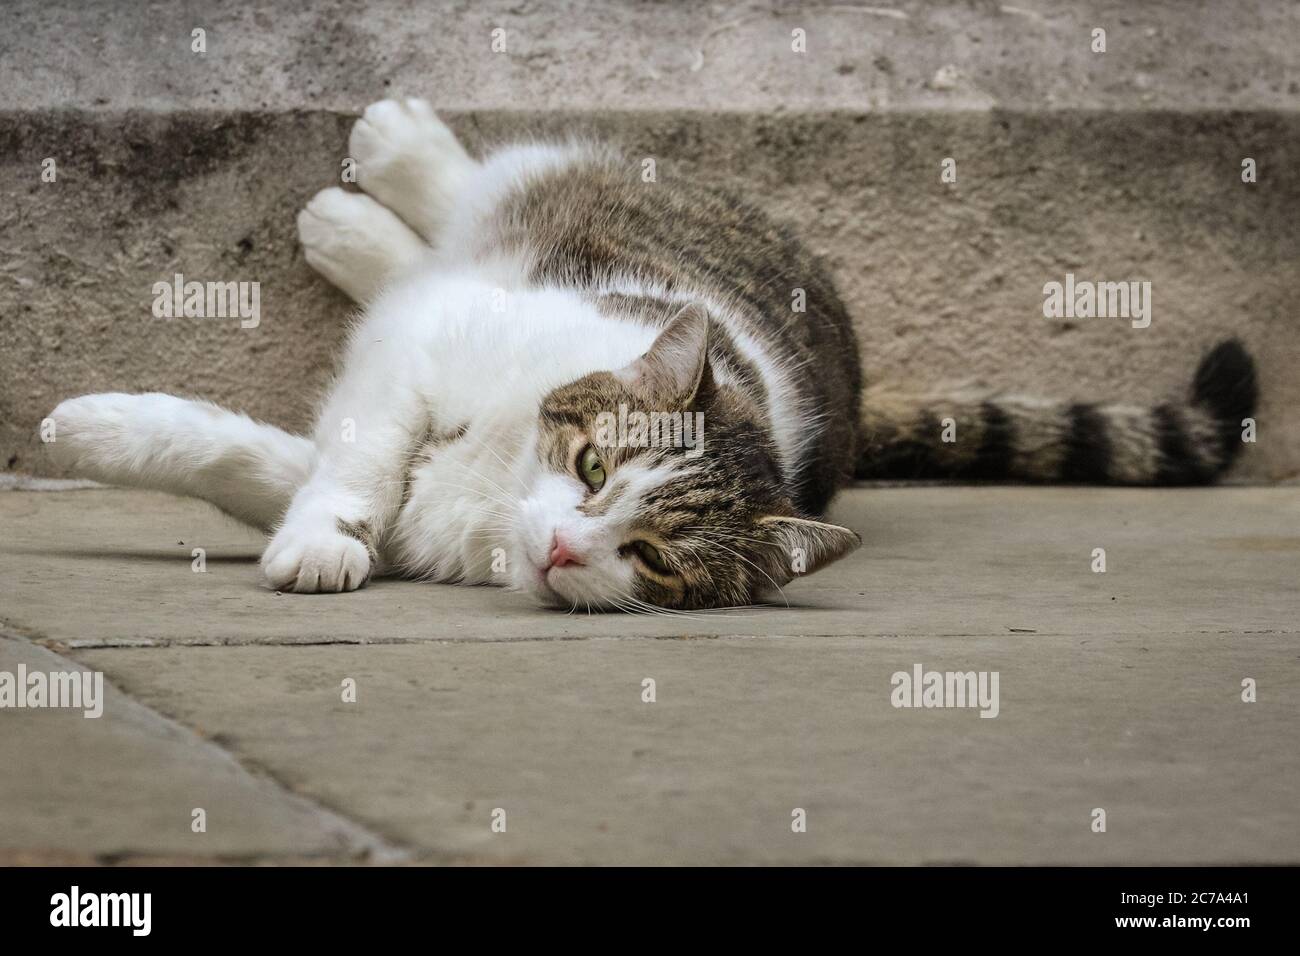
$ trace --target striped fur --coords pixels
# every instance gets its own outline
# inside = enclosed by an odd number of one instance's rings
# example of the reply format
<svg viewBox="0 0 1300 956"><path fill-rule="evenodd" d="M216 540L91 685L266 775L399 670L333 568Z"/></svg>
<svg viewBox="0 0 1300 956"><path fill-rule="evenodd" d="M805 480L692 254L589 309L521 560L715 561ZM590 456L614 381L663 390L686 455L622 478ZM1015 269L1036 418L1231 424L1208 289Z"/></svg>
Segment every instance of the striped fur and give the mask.
<svg viewBox="0 0 1300 956"><path fill-rule="evenodd" d="M609 477L605 487L586 496L576 509L586 517L603 517L626 503L636 507L635 535L653 543L674 573L664 575L633 559L633 597L642 603L673 608L726 607L748 604L786 584L794 575L820 567L859 547L860 538L847 529L797 516L769 429L748 387L722 382L712 369L717 353L706 345L711 318L695 305L678 310L652 348L629 369L594 373L550 392L541 402L538 453L552 474L571 474L584 447L595 446ZM642 447L598 442L597 416L621 407L646 414L670 409L700 415L705 427L703 453L695 458L686 448L669 445Z"/></svg>
<svg viewBox="0 0 1300 956"><path fill-rule="evenodd" d="M858 421L843 411L857 406L861 387L859 358L851 321L824 266L787 228L728 192L685 182L645 183L636 175L637 166L598 150L537 176L501 202L482 241L491 254L519 256L529 264L531 281L581 289L660 326L686 301L706 306L714 325L710 338L710 362L729 370L757 414L756 424L773 435L790 497L803 514L822 514L835 492L852 478ZM746 354L745 343L751 355L780 372L787 408L771 415L770 398ZM796 295L802 298L802 312L794 307Z"/></svg>
<svg viewBox="0 0 1300 956"><path fill-rule="evenodd" d="M1241 448L1242 421L1253 414L1258 394L1253 361L1239 342L1229 339L1212 350L1200 364L1186 400L1149 406L986 396L974 393L908 394L880 385L865 390L861 413L863 440L857 472L859 478L888 479L951 478L977 480L1136 485L1185 485L1211 482L1229 466Z"/></svg>

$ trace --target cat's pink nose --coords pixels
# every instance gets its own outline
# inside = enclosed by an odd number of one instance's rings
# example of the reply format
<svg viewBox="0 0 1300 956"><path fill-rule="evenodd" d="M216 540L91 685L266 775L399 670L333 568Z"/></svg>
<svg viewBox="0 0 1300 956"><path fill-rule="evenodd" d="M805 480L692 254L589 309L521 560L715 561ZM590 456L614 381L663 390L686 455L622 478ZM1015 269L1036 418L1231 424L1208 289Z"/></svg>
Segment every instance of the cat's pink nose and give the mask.
<svg viewBox="0 0 1300 956"><path fill-rule="evenodd" d="M557 532L549 556L549 567L561 567L572 564L580 566L584 563L576 553L572 551L568 544Z"/></svg>

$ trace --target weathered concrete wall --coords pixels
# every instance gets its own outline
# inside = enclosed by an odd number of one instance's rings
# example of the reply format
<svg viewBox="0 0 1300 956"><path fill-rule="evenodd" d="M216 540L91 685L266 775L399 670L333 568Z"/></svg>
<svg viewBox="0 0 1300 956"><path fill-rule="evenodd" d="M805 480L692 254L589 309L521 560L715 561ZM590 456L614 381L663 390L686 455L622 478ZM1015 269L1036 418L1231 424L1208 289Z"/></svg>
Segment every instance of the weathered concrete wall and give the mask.
<svg viewBox="0 0 1300 956"><path fill-rule="evenodd" d="M1183 392L1199 355L1221 337L1239 334L1261 361L1260 435L1235 474L1264 481L1300 475L1300 348L1293 309L1300 296L1300 117L1296 105L1300 23L1292 3L1182 4L1003 7L902 4L892 14L821 8L774 13L759 4L706 13L691 5L418 4L385 0L370 4L267 4L213 14L198 5L112 7L101 20L79 15L79 5L18 3L0 45L8 107L0 115L0 462L10 470L44 472L36 426L60 398L85 391L159 389L212 398L286 427L303 427L338 347L350 305L305 266L293 232L296 212L315 190L337 181L352 115L369 101L397 90L428 95L474 148L521 134L584 131L621 142L633 160L655 156L661 180L701 176L738 187L789 222L830 260L857 322L868 375L930 383L977 378L995 386L1096 400L1163 398ZM1082 279L1151 281L1152 326L1134 330L1124 319L1045 320L1042 286L1070 272ZM261 283L261 325L242 330L237 319L154 319L151 286L179 272L191 279ZM1108 53L1088 51L1091 24L1108 26ZM508 53L489 53L490 29L506 25ZM208 30L208 54L189 53L190 29ZM808 30L809 54L790 53L790 29ZM956 159L957 184L940 182L942 158ZM1241 160L1257 160L1259 182L1241 182ZM41 182L41 161L56 159L57 182Z"/></svg>

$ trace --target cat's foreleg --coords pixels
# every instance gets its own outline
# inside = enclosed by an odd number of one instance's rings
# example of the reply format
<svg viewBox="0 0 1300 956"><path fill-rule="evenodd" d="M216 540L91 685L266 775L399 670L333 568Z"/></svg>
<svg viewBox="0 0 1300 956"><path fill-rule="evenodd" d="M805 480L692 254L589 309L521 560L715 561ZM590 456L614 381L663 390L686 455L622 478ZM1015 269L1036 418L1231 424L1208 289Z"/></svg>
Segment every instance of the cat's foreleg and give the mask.
<svg viewBox="0 0 1300 956"><path fill-rule="evenodd" d="M401 336L390 336L375 326L363 326L356 331L340 377L324 407L314 436L319 458L311 476L298 492L262 557L262 568L271 587L305 593L349 591L362 586L376 569L383 541L399 511L404 496L405 464L413 446L427 428L428 408L419 391L409 384L429 378L429 371L419 366L419 349L410 349Z"/></svg>
<svg viewBox="0 0 1300 956"><path fill-rule="evenodd" d="M46 446L55 463L75 475L110 484L145 488L206 500L236 518L260 529L270 529L287 509L293 496L314 470L317 450L311 441L206 402L188 400L169 395L109 393L83 396L64 401L51 413Z"/></svg>

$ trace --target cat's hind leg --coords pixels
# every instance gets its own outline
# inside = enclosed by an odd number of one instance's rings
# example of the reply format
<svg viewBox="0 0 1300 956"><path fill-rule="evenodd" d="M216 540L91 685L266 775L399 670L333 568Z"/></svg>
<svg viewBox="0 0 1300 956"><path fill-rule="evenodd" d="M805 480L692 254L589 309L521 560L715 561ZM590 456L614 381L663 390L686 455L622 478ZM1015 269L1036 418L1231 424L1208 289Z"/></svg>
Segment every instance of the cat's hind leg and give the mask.
<svg viewBox="0 0 1300 956"><path fill-rule="evenodd" d="M55 463L78 476L110 484L145 488L206 500L237 519L265 531L275 525L288 508L294 494L307 481L316 464L316 447L311 441L205 402L187 400L170 395L109 393L83 396L61 402L51 414L53 429L47 447Z"/></svg>
<svg viewBox="0 0 1300 956"><path fill-rule="evenodd" d="M353 128L349 142L349 153L357 165L357 183L364 191L397 214L430 244L436 247L457 203L462 201L468 181L479 168L425 99L383 100L368 106Z"/></svg>
<svg viewBox="0 0 1300 956"><path fill-rule="evenodd" d="M370 196L333 187L320 191L298 216L298 230L307 263L360 305L371 301L390 280L409 269L430 253L429 247L401 219Z"/></svg>

